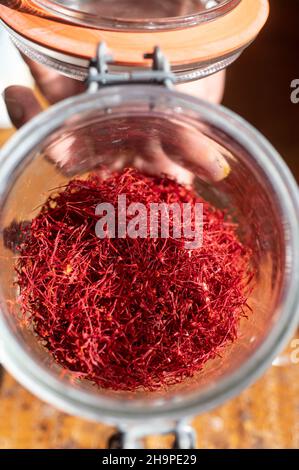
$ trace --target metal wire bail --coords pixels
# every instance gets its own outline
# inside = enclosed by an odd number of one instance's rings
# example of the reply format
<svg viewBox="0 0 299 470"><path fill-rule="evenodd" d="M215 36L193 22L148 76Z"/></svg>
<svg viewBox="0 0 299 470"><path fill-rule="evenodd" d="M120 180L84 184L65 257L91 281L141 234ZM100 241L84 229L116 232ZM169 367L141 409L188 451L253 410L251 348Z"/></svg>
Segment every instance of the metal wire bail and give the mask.
<svg viewBox="0 0 299 470"><path fill-rule="evenodd" d="M152 59L152 67L140 71L124 72L114 72L109 71L109 65L113 63L113 57L109 52L105 43L106 42L100 42L97 48L96 55L90 62L89 71L87 80L88 92L96 92L100 87L112 85L127 84L132 84L153 83L171 88L176 79L170 68L169 62L157 45L152 52L143 54L145 59Z"/></svg>

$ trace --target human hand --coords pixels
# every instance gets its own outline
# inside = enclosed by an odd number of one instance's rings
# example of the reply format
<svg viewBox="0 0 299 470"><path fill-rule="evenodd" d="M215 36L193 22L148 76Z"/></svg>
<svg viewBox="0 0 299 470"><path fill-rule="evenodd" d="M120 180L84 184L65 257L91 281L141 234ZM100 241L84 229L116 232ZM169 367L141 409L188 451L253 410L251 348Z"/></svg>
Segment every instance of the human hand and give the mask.
<svg viewBox="0 0 299 470"><path fill-rule="evenodd" d="M140 170L152 174L165 173L175 177L182 182L191 182L194 174L208 181L214 182L223 179L229 172L229 167L218 145L201 132L190 127L182 125L178 127L176 122L170 120L162 130L157 120L153 119L147 122L146 140L142 131L129 139L134 151L128 148L120 152L115 152L115 148L106 140L96 135L91 150L89 145L88 151L101 156L102 163L108 163L109 169L119 169L129 166L134 166ZM83 92L85 88L84 84L63 76L52 70L25 58L40 91L50 104L56 103L63 99ZM9 115L15 127L19 128L40 112L42 108L34 94L29 88L18 86L11 86L5 90L4 97ZM87 137L90 145L90 135L80 135L80 137L69 136L59 143L59 147L52 149L47 157L65 172L69 174L76 173L80 167L81 158L84 153L84 141ZM177 89L215 103L221 102L225 79L225 73L221 72L197 82L177 85ZM110 133L114 133L117 141L118 125L114 122L113 128ZM132 117L127 122L132 128ZM135 125L140 126L138 118ZM124 125L123 119L120 124Z"/></svg>

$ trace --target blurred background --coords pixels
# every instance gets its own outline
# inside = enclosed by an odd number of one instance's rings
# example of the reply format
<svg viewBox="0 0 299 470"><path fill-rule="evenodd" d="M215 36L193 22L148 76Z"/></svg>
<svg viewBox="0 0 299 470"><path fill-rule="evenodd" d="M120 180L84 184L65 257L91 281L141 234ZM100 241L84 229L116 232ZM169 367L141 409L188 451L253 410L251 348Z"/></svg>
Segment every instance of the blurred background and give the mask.
<svg viewBox="0 0 299 470"><path fill-rule="evenodd" d="M266 27L253 44L228 71L224 104L242 116L261 131L273 144L285 160L299 182L299 104L293 104L290 99L292 80L299 79L299 0L271 0L271 15ZM299 448L299 364L290 361L295 342L291 342L286 350L262 378L238 397L211 412L195 418L194 423L197 433L197 447L202 448ZM113 433L113 428L102 424L97 424L69 416L40 401L16 383L12 377L2 370L0 390L0 448L98 448L107 447L108 440ZM24 68L12 78L8 63L17 62L16 67L20 67L16 52L5 58L3 44L6 39L1 35L1 62L0 92L9 84L26 83L34 87L32 80ZM13 131L10 127L2 102L0 112L0 145L4 142ZM148 438L147 447L163 448L171 445L172 436Z"/></svg>

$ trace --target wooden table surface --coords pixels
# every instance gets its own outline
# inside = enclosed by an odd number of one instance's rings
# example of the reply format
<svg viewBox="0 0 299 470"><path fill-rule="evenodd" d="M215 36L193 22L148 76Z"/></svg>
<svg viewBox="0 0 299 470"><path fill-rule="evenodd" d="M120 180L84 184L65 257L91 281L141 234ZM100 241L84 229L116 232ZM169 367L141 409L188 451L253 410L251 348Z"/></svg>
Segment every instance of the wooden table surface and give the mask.
<svg viewBox="0 0 299 470"><path fill-rule="evenodd" d="M245 117L265 134L279 150L299 180L299 139L298 135L299 105L293 105L290 100L290 82L295 78L299 78L298 57L299 35L298 21L299 13L299 3L295 0L273 0L271 18L265 30L258 39L229 71L228 76L225 104ZM255 384L246 390L239 396L211 412L195 418L194 425L197 432L197 447L202 448L299 448L299 364L290 363L290 347L284 356L286 364L281 367L273 367ZM69 416L40 401L23 388L7 373L3 373L0 389L0 448L104 448L113 431L111 427L101 424L97 424ZM148 447L169 447L172 438L153 437L146 442ZM3 142L7 138L8 133L1 131L0 138Z"/></svg>
<svg viewBox="0 0 299 470"><path fill-rule="evenodd" d="M197 447L202 448L299 448L299 364L282 367L273 367L254 385L246 390L238 397L211 412L195 418L194 425L197 432ZM73 417L59 411L37 399L16 382L9 374L5 373L0 391L0 448L105 448L114 429L103 424L97 424ZM147 447L164 448L169 446L171 442L170 438L153 437L147 441Z"/></svg>

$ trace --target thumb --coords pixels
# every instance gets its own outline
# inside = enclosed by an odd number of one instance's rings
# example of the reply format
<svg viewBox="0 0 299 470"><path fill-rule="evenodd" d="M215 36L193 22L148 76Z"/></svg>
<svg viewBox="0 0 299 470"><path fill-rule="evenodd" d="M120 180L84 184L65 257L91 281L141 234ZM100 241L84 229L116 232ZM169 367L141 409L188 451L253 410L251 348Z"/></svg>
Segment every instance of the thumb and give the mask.
<svg viewBox="0 0 299 470"><path fill-rule="evenodd" d="M36 115L41 111L41 107L32 90L28 88L21 86L10 86L4 90L3 96L7 109L10 118L13 124L17 128L19 128Z"/></svg>

